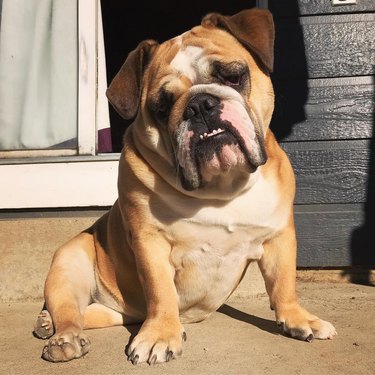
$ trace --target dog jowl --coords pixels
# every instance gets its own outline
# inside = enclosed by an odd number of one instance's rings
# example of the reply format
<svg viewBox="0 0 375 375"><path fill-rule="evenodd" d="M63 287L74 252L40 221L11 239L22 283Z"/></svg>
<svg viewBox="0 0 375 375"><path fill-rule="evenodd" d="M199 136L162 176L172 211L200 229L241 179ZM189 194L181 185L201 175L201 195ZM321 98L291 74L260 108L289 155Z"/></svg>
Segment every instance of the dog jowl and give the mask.
<svg viewBox="0 0 375 375"><path fill-rule="evenodd" d="M302 308L297 301L295 289L296 267L296 241L293 217L293 202L295 190L294 174L286 154L282 151L268 127L272 116L274 99L270 74L273 68L273 49L274 31L272 17L267 10L250 9L229 17L214 13L206 16L200 25L177 37L160 44L152 40L143 41L128 57L108 89L107 95L114 108L125 118L134 120L124 136L124 146L119 163L118 198L108 213L87 230L79 234L56 251L45 284L45 306L35 325L35 334L47 340L42 357L53 362L66 361L83 356L89 351L90 342L83 329L137 323L142 323L140 330L127 347L128 359L135 364L145 362L150 364L168 361L181 355L183 342L187 338L182 324L201 321L219 308L237 287L250 262L258 261L277 322L284 333L301 340L330 339L336 334L333 326Z"/></svg>

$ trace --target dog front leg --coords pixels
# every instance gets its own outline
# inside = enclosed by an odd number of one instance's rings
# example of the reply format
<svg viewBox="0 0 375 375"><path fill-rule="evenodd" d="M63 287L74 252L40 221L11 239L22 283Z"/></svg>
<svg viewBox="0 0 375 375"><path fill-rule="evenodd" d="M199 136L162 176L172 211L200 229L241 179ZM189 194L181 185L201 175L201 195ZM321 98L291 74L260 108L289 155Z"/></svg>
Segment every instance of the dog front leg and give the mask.
<svg viewBox="0 0 375 375"><path fill-rule="evenodd" d="M281 328L282 332L291 336L297 339L311 341L315 338L322 339L331 339L336 333L335 329L330 323L320 319L307 311L298 304L296 294L296 242L293 216L291 215L289 225L275 237L269 240L264 243L264 254L262 259L258 262L265 281L266 289L269 295L271 307L275 312L277 324Z"/></svg>
<svg viewBox="0 0 375 375"><path fill-rule="evenodd" d="M146 301L147 309L147 316L139 332L127 349L128 359L134 364L145 362L151 364L165 362L182 354L182 341L187 338L179 319L178 297L174 282L174 270L169 261L171 246L167 240L157 232L148 233L140 232L136 239L134 237L132 243L137 265L138 274L142 285Z"/></svg>

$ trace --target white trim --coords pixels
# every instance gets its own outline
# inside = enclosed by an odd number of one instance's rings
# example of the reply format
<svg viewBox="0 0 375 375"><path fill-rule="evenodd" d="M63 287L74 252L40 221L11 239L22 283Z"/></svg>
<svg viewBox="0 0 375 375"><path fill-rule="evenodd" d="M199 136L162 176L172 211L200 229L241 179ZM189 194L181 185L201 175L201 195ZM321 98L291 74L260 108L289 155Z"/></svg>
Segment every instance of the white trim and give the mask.
<svg viewBox="0 0 375 375"><path fill-rule="evenodd" d="M7 165L0 165L0 173L2 177L0 187L0 209L42 208L105 206L111 206L117 198L117 187L118 161L110 160L108 161L97 161L61 163L31 164Z"/></svg>
<svg viewBox="0 0 375 375"><path fill-rule="evenodd" d="M4 151L0 151L0 164L2 159L6 159L5 163L1 164L9 163L15 158L24 158L26 161L28 158L47 157L68 156L77 155L76 149L50 149L46 150L18 150Z"/></svg>

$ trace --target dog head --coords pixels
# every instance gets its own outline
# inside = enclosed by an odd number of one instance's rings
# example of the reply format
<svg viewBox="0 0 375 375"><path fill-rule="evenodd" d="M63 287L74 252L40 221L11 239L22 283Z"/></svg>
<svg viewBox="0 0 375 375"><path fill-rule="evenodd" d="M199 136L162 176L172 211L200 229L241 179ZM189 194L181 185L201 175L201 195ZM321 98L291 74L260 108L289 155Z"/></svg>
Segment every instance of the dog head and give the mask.
<svg viewBox="0 0 375 375"><path fill-rule="evenodd" d="M138 117L132 126L136 126L139 118L152 131L144 133L143 137L149 137L152 132L169 145L171 152L170 157L184 190L196 190L224 179L232 179L240 174L248 176L266 162L265 136L273 111L273 90L269 75L273 67L273 49L274 31L272 18L268 10L250 9L229 17L213 13L206 16L200 25L177 37L161 44L151 40L142 42L129 56L109 87L107 95L114 108L126 119Z"/></svg>

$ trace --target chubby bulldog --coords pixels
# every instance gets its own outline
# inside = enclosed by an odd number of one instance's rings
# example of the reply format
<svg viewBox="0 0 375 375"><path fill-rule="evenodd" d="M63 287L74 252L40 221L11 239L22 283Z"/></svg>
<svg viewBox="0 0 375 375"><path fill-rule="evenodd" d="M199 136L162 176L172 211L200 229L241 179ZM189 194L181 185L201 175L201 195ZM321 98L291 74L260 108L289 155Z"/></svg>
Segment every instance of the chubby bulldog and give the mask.
<svg viewBox="0 0 375 375"><path fill-rule="evenodd" d="M270 12L251 8L228 18L219 14L208 14L200 25L177 37L160 44L152 40L143 41L128 57L106 92L110 102L123 117L134 121L125 134L123 151L119 162L118 199L109 212L88 229L63 246L55 253L45 285L45 305L36 322L35 335L49 339L43 350L43 358L53 362L66 361L83 356L89 351L90 343L83 329L143 322L140 330L127 348L128 359L133 363L159 363L180 356L186 335L182 324L201 321L218 309L238 286L250 262L258 261L276 319L283 333L301 340L330 339L336 334L334 326L301 308L296 299L296 242L293 212L295 181L289 160L268 128L274 107L274 95L270 77L273 66L274 27Z"/></svg>

